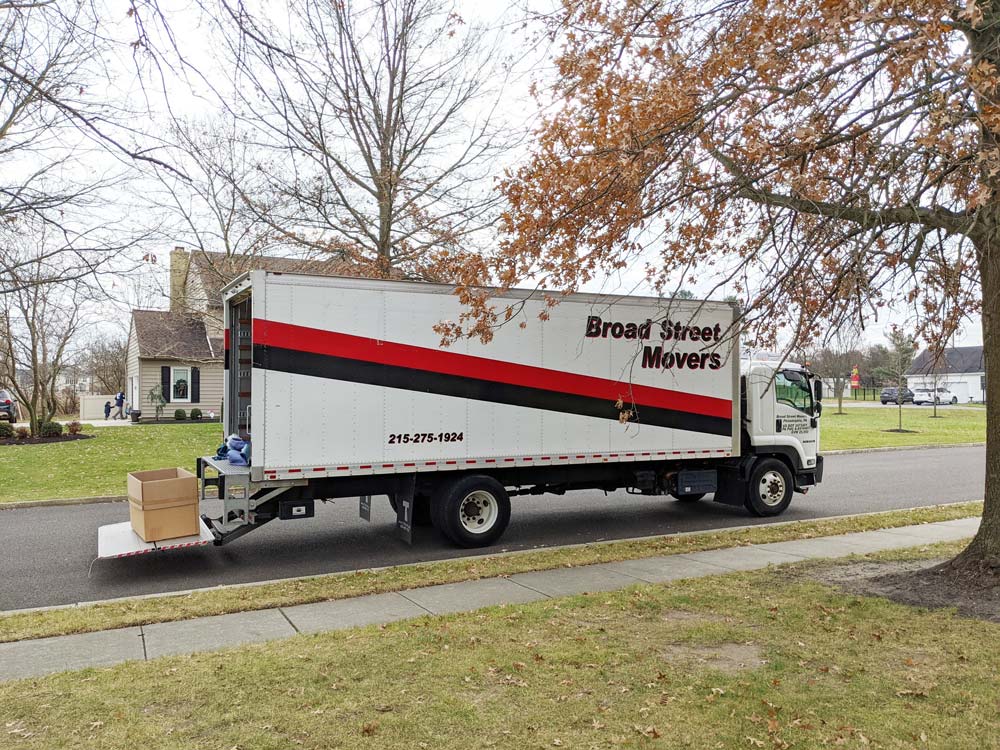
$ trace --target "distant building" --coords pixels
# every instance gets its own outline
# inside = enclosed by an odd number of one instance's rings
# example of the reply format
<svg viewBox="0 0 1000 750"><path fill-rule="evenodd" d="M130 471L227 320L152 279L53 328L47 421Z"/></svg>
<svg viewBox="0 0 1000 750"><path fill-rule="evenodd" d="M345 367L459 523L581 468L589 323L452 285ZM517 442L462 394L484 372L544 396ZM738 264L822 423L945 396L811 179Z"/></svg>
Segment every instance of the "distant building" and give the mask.
<svg viewBox="0 0 1000 750"><path fill-rule="evenodd" d="M84 395L96 393L96 378L82 367L75 365L71 365L62 369L55 379L55 388L57 392L61 392L65 390L71 391L79 395Z"/></svg>
<svg viewBox="0 0 1000 750"><path fill-rule="evenodd" d="M170 310L133 310L128 341L126 369L126 399L133 408L141 410L144 418L155 416L155 406L149 394L158 385L166 401L164 416L171 417L175 409L199 408L207 416L211 410L220 415L223 401L223 302L220 289L232 279L249 270L265 270L288 273L307 273L323 275L358 275L355 265L339 260L322 261L260 256L230 256L220 253L175 248L170 254Z"/></svg>
<svg viewBox="0 0 1000 750"><path fill-rule="evenodd" d="M983 346L945 348L936 363L930 351L926 350L919 354L906 374L909 389L944 387L954 393L960 403L972 401L984 402L986 398L986 377Z"/></svg>

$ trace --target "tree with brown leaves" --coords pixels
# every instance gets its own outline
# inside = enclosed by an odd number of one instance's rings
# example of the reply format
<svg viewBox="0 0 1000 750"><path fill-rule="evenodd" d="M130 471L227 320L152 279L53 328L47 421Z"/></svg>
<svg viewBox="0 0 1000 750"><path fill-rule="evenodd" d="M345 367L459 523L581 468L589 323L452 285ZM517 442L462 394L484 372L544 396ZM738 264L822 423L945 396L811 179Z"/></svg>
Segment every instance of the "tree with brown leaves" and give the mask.
<svg viewBox="0 0 1000 750"><path fill-rule="evenodd" d="M1000 143L1000 4L993 2L834 0L719 0L711 5L677 0L564 0L560 12L548 20L547 33L560 46L555 83L544 92L555 105L541 127L529 162L505 180L507 241L494 257L464 268L466 318L446 332L486 335L506 314L471 286L490 275L506 287L530 279L543 290L569 291L596 277L638 265L658 289L672 280L710 277L747 297L743 323L751 341L807 345L823 331L863 322L893 306L912 310L917 332L930 341L946 340L966 315L981 311L987 359L989 412L985 508L979 534L953 565L965 569L1000 568Z"/></svg>

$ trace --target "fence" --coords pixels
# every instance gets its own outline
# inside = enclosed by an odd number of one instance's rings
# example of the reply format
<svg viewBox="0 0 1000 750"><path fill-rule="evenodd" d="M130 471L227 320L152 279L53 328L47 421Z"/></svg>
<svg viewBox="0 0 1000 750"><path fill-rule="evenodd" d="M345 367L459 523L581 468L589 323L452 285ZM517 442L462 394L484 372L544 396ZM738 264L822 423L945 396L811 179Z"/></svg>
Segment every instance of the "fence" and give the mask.
<svg viewBox="0 0 1000 750"><path fill-rule="evenodd" d="M80 421L104 420L104 406L105 402L110 401L114 404L115 395L80 395Z"/></svg>

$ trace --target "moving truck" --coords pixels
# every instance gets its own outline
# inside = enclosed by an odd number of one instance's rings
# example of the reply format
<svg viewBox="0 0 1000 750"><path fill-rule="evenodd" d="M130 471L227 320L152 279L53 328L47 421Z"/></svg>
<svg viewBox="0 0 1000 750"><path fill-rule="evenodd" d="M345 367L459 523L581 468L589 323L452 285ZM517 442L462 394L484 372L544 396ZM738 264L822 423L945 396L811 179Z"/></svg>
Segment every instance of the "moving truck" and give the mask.
<svg viewBox="0 0 1000 750"><path fill-rule="evenodd" d="M769 517L784 512L795 491L804 492L822 480L823 461L818 452L821 387L817 377L799 365L740 361L735 305L721 302L581 294L565 295L554 306L533 292L513 290L494 300L499 310L512 306L513 318L497 326L491 342L465 338L443 346L438 323L458 320L464 309L450 285L250 271L224 287L225 347L224 431L251 441L249 468L207 456L196 461L201 497L222 499L222 516L204 519L203 540L224 544L270 521L312 518L316 501L359 496L361 517L369 517L372 496L386 496L396 511L398 532L408 540L414 526L433 524L451 543L477 548L496 542L509 523L512 497L593 489L669 496L689 502L711 493L715 501L744 507L752 514Z"/></svg>

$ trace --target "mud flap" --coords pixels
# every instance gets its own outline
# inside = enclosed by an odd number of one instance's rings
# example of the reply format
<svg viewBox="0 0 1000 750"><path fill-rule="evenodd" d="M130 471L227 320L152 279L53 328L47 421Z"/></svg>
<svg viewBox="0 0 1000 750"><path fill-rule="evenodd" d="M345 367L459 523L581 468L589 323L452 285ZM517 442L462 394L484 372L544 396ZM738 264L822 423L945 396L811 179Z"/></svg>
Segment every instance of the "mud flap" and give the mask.
<svg viewBox="0 0 1000 750"><path fill-rule="evenodd" d="M729 466L722 468L718 471L718 485L714 497L715 502L735 506L743 506L746 498L748 480L756 460L755 456L748 456L743 458L737 466Z"/></svg>
<svg viewBox="0 0 1000 750"><path fill-rule="evenodd" d="M416 479L414 474L406 475L397 479L397 489L395 496L397 515L396 526L397 536L408 544L412 544L413 513Z"/></svg>

